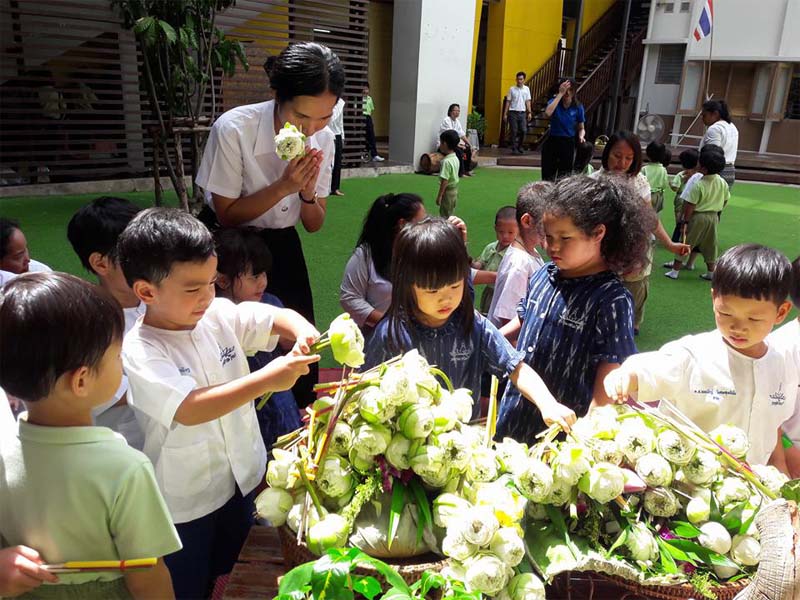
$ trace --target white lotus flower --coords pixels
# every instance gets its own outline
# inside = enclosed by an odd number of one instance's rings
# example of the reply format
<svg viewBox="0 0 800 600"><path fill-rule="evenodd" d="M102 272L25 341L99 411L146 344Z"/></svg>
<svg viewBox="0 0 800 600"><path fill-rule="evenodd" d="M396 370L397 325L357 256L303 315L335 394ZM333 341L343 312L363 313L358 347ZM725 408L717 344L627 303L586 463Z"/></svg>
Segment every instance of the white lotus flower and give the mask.
<svg viewBox="0 0 800 600"><path fill-rule="evenodd" d="M728 579L739 573L739 569L734 566L718 565L714 565L714 571L718 579L723 580Z"/></svg>
<svg viewBox="0 0 800 600"><path fill-rule="evenodd" d="M442 539L442 552L449 557L462 562L475 554L478 550L477 546L466 541L460 533L459 532L449 533Z"/></svg>
<svg viewBox="0 0 800 600"><path fill-rule="evenodd" d="M625 457L629 463L633 465L640 457L652 451L655 446L655 436L653 431L644 422L640 417L634 417L623 420L617 435L616 439Z"/></svg>
<svg viewBox="0 0 800 600"><path fill-rule="evenodd" d="M418 448L410 460L411 469L427 484L433 487L441 487L447 480L449 473L449 468L444 462L444 453L442 449L438 447L430 445L425 445Z"/></svg>
<svg viewBox="0 0 800 600"><path fill-rule="evenodd" d="M360 392L358 396L358 410L361 417L368 423L384 423L390 420L395 414L395 407L389 403L387 397L383 394L378 386L370 386Z"/></svg>
<svg viewBox="0 0 800 600"><path fill-rule="evenodd" d="M361 454L353 447L348 454L348 459L353 469L359 473L364 474L373 469L375 462L375 455L365 455Z"/></svg>
<svg viewBox="0 0 800 600"><path fill-rule="evenodd" d="M497 458L500 463L500 467L503 472L512 473L523 468L527 460L528 448L526 444L520 443L513 439L506 437L499 443L495 443L495 450Z"/></svg>
<svg viewBox="0 0 800 600"><path fill-rule="evenodd" d="M493 596L501 592L506 586L510 578L508 569L499 558L491 554L485 553L480 553L470 558L466 563L467 570L465 577L465 583L468 589L472 591L476 591L489 596Z"/></svg>
<svg viewBox="0 0 800 600"><path fill-rule="evenodd" d="M571 485L575 485L583 474L589 470L590 466L588 449L583 446L574 444L562 444L561 448L551 464L556 478L567 482Z"/></svg>
<svg viewBox="0 0 800 600"><path fill-rule="evenodd" d="M699 448L692 458L682 469L686 479L692 484L700 486L707 486L716 478L720 470L720 464L715 455L709 451Z"/></svg>
<svg viewBox="0 0 800 600"><path fill-rule="evenodd" d="M365 362L364 349L364 337L358 326L348 313L343 313L334 319L329 326L328 335L334 359L341 364L354 368L360 367Z"/></svg>
<svg viewBox="0 0 800 600"><path fill-rule="evenodd" d="M555 506L563 506L572 499L574 486L567 481L562 480L556 477L553 481L553 484L547 497L545 503L551 504Z"/></svg>
<svg viewBox="0 0 800 600"><path fill-rule="evenodd" d="M340 456L335 454L329 454L324 459L317 474L315 482L318 489L326 496L330 498L338 498L352 491L354 483L351 467L347 460Z"/></svg>
<svg viewBox="0 0 800 600"><path fill-rule="evenodd" d="M449 431L432 437L433 444L441 448L444 453L444 461L450 468L462 473L470 462L473 453L472 449L463 435L457 431Z"/></svg>
<svg viewBox="0 0 800 600"><path fill-rule="evenodd" d="M286 121L284 126L277 134L274 139L277 154L281 160L287 161L304 156L306 136L295 126Z"/></svg>
<svg viewBox="0 0 800 600"><path fill-rule="evenodd" d="M603 504L606 504L623 493L625 482L625 477L622 469L617 466L610 463L596 463L589 471L582 476L579 482L579 488L591 498Z"/></svg>
<svg viewBox="0 0 800 600"><path fill-rule="evenodd" d="M448 410L459 422L467 423L471 420L474 401L470 390L463 388L459 388L450 393L443 390L439 406L444 410Z"/></svg>
<svg viewBox="0 0 800 600"><path fill-rule="evenodd" d="M520 472L516 475L515 480L517 487L526 498L537 503L543 503L548 497L553 486L554 481L552 469L542 461L531 459Z"/></svg>
<svg viewBox="0 0 800 600"><path fill-rule="evenodd" d="M632 525L625 540L625 544L634 560L645 562L655 560L658 556L659 552L657 542L653 534L644 523L638 522Z"/></svg>
<svg viewBox="0 0 800 600"><path fill-rule="evenodd" d="M624 456L619 444L614 440L610 440L590 439L589 444L594 460L598 462L605 462L617 465L621 464Z"/></svg>
<svg viewBox="0 0 800 600"><path fill-rule="evenodd" d="M267 466L266 478L270 487L289 489L293 488L299 478L299 472L298 467L299 461L297 456L290 452L276 448L272 450L273 458Z"/></svg>
<svg viewBox="0 0 800 600"><path fill-rule="evenodd" d="M393 364L387 368L386 372L382 375L380 383L380 388L390 405L398 407L408 403L414 403L418 398L415 384L409 378L404 368L398 364Z"/></svg>
<svg viewBox="0 0 800 600"><path fill-rule="evenodd" d="M432 432L434 424L434 415L430 408L416 404L412 404L402 410L397 421L397 427L408 439L425 438Z"/></svg>
<svg viewBox="0 0 800 600"><path fill-rule="evenodd" d="M440 434L453 430L458 422L456 415L446 406L439 404L431 407L434 420L433 433Z"/></svg>
<svg viewBox="0 0 800 600"><path fill-rule="evenodd" d="M647 512L655 516L662 517L672 517L680 510L680 504L677 496L671 489L664 487L658 487L647 490L644 495L644 507Z"/></svg>
<svg viewBox="0 0 800 600"><path fill-rule="evenodd" d="M759 464L752 466L752 469L766 487L774 494L779 495L784 484L789 481L789 478L775 467L771 465L765 465Z"/></svg>
<svg viewBox="0 0 800 600"><path fill-rule="evenodd" d="M545 505L533 502L528 502L526 509L526 513L529 518L540 521L550 519L544 506Z"/></svg>
<svg viewBox="0 0 800 600"><path fill-rule="evenodd" d="M342 420L338 420L335 425L333 430L329 447L329 451L343 456L347 456L351 447L353 435L352 429L349 424Z"/></svg>
<svg viewBox="0 0 800 600"><path fill-rule="evenodd" d="M355 428L352 444L352 449L362 457L376 456L384 453L392 438L391 431L383 425L377 424L364 423Z"/></svg>
<svg viewBox="0 0 800 600"><path fill-rule="evenodd" d="M458 520L472 507L468 501L454 493L443 493L434 499L432 506L432 513L434 524L439 527L447 528L453 519Z"/></svg>
<svg viewBox="0 0 800 600"><path fill-rule="evenodd" d="M495 516L491 508L482 506L473 506L464 513L463 520L459 522L460 531L466 541L480 547L488 546L499 527L499 522Z"/></svg>
<svg viewBox="0 0 800 600"><path fill-rule="evenodd" d="M667 459L656 453L648 453L637 460L635 468L636 472L649 487L660 487L669 486L673 478L673 474L672 469Z"/></svg>
<svg viewBox="0 0 800 600"><path fill-rule="evenodd" d="M489 547L490 551L494 554L506 565L513 567L519 564L522 560L525 554L525 549L524 544L516 528L508 527L501 527L496 532L492 538Z"/></svg>
<svg viewBox="0 0 800 600"><path fill-rule="evenodd" d="M267 488L260 493L256 498L255 503L256 511L259 517L265 519L274 527L279 527L285 524L288 515L293 506L294 502L292 496L286 490L279 488Z"/></svg>
<svg viewBox="0 0 800 600"><path fill-rule="evenodd" d="M409 453L412 443L413 442L400 433L396 433L392 438L385 452L385 457L388 463L393 467L401 471L411 468Z"/></svg>
<svg viewBox="0 0 800 600"><path fill-rule="evenodd" d="M606 405L600 406L592 407L585 417L578 420L573 427L573 433L575 437L583 441L588 441L589 439L604 440L613 440L620 426L617 409L614 405Z"/></svg>
<svg viewBox="0 0 800 600"><path fill-rule="evenodd" d="M754 537L747 535L735 535L732 540L731 549L731 558L741 564L748 566L753 566L759 564L760 550L760 543Z"/></svg>
<svg viewBox="0 0 800 600"><path fill-rule="evenodd" d="M665 458L671 462L678 465L684 465L688 463L694 455L696 451L696 445L681 434L671 429L665 429L658 434L656 441L656 445L659 453Z"/></svg>
<svg viewBox="0 0 800 600"><path fill-rule="evenodd" d="M545 587L542 581L533 573L522 573L513 577L508 584L506 590L510 600L546 600Z"/></svg>
<svg viewBox="0 0 800 600"><path fill-rule="evenodd" d="M493 510L496 517L502 526L512 526L518 524L523 518L527 501L521 494L501 480L480 487L477 492L475 502L479 506L488 506Z"/></svg>
<svg viewBox="0 0 800 600"><path fill-rule="evenodd" d="M708 521L710 514L710 493L704 494L698 493L691 498L686 507L686 514L688 519L692 524L699 525ZM708 492L708 490L699 490L704 491Z"/></svg>
<svg viewBox="0 0 800 600"><path fill-rule="evenodd" d="M727 507L731 505L746 501L750 498L751 492L747 483L737 477L730 476L724 477L715 491L715 495L717 502L720 507Z"/></svg>
<svg viewBox="0 0 800 600"><path fill-rule="evenodd" d="M306 541L310 550L315 554L320 555L330 548L344 547L347 543L348 538L350 531L350 526L346 519L337 513L330 513L324 517L318 522L310 526L306 537Z"/></svg>
<svg viewBox="0 0 800 600"><path fill-rule="evenodd" d="M723 555L730 551L732 542L731 537L726 528L719 523L711 521L699 526L700 532L697 539L699 544L708 549Z"/></svg>
<svg viewBox="0 0 800 600"><path fill-rule="evenodd" d="M743 458L749 449L750 445L747 435L744 431L737 427L729 425L720 425L709 433L713 440L725 448L734 456L738 458Z"/></svg>
<svg viewBox="0 0 800 600"><path fill-rule="evenodd" d="M286 523L292 531L297 532L301 524L306 497L306 493L302 492L296 499L288 514L286 519ZM310 505L308 511L308 519L309 525L319 522L320 516L313 505ZM323 507L323 516L328 513Z"/></svg>
<svg viewBox="0 0 800 600"><path fill-rule="evenodd" d="M494 450L486 447L479 447L473 449L472 453L466 468L465 474L468 479L475 482L486 482L495 480L498 475L498 464Z"/></svg>

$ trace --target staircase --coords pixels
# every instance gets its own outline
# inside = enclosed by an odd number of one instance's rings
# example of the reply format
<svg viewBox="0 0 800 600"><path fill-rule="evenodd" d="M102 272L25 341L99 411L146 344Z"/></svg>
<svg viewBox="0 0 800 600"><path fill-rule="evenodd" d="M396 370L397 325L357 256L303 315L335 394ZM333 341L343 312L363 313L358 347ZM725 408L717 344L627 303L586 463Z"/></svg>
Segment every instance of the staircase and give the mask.
<svg viewBox="0 0 800 600"><path fill-rule="evenodd" d="M584 106L587 125L593 111L599 107L608 98L615 75L617 50L624 14L624 2L616 2L580 39L578 53L576 80L577 96ZM560 78L565 77L571 63L573 50L561 48L560 43L557 50L539 70L526 82L531 92L533 118L526 133L525 144L532 149L538 148L546 138L549 130L549 119L544 113L547 103L557 92ZM626 39L622 89L628 87L640 72L643 55L642 41L646 34L649 11L649 3L634 1L631 11ZM508 130L504 122L501 126L501 146L507 146Z"/></svg>

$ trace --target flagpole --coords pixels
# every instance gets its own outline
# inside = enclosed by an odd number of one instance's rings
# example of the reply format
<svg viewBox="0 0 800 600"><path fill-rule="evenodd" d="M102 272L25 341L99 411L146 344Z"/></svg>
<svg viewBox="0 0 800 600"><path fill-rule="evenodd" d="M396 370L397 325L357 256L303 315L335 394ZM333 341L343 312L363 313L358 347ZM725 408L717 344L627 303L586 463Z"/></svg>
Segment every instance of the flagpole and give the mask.
<svg viewBox="0 0 800 600"><path fill-rule="evenodd" d="M709 0L709 8L711 9L710 38L710 43L708 61L708 70L706 80L706 85L705 96L706 102L710 97L709 91L710 89L710 82L712 63L713 45L713 41L716 17L715 18L713 7L712 0Z"/></svg>

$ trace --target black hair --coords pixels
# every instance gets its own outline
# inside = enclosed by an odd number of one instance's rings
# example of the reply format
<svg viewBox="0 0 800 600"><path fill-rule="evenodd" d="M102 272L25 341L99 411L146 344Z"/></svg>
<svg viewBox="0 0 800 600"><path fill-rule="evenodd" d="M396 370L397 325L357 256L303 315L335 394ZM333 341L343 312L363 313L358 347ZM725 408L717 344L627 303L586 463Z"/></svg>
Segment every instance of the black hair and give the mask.
<svg viewBox="0 0 800 600"><path fill-rule="evenodd" d="M721 100L708 100L703 103L702 108L702 112L717 112L722 120L731 123L731 118L729 112L728 106L725 100L719 99Z"/></svg>
<svg viewBox="0 0 800 600"><path fill-rule="evenodd" d="M157 285L169 275L174 263L203 262L214 255L214 241L211 233L201 222L188 213L176 208L150 208L139 213L126 228L120 236L118 242L118 258L127 282L131 287L138 279Z"/></svg>
<svg viewBox="0 0 800 600"><path fill-rule="evenodd" d="M460 105L457 103L453 103L448 107L447 114L449 117L451 114L453 109L457 107L460 108Z"/></svg>
<svg viewBox="0 0 800 600"><path fill-rule="evenodd" d="M460 138L455 130L445 130L439 135L440 142L444 143L451 151L455 151L458 146Z"/></svg>
<svg viewBox="0 0 800 600"><path fill-rule="evenodd" d="M647 145L646 150L646 155L650 162L657 163L662 163L664 154L666 147L663 143L656 141L652 141Z"/></svg>
<svg viewBox="0 0 800 600"><path fill-rule="evenodd" d="M697 166L699 158L699 152L695 149L686 149L680 153L679 158L681 165L684 169L695 169Z"/></svg>
<svg viewBox="0 0 800 600"><path fill-rule="evenodd" d="M792 263L792 284L789 295L794 306L798 309L800 309L800 255Z"/></svg>
<svg viewBox="0 0 800 600"><path fill-rule="evenodd" d="M272 256L258 229L251 227L219 228L214 234L216 252L218 260L217 272L226 276L232 284L236 278L246 274L249 268L254 276L263 273L269 273L272 267Z"/></svg>
<svg viewBox="0 0 800 600"><path fill-rule="evenodd" d="M527 214L531 216L537 227L541 224L546 199L548 195L553 189L553 183L548 181L538 181L526 184L519 189L517 196L517 200L515 210L517 223L521 224L523 216Z"/></svg>
<svg viewBox="0 0 800 600"><path fill-rule="evenodd" d="M664 151L662 157L661 164L667 169L671 163L672 157L672 150L668 147L665 146Z"/></svg>
<svg viewBox="0 0 800 600"><path fill-rule="evenodd" d="M364 220L361 232L356 245L361 246L368 252L378 274L387 280L391 279L390 271L392 258L393 245L397 234L400 220L410 222L424 204L423 199L416 194L406 193L390 194L379 197L374 201Z"/></svg>
<svg viewBox="0 0 800 600"><path fill-rule="evenodd" d="M503 206L496 212L495 221L495 225L502 220L516 220L516 207L512 206Z"/></svg>
<svg viewBox="0 0 800 600"><path fill-rule="evenodd" d="M565 82L570 82L570 89L572 92L572 98L571 103L575 106L580 106L581 104L577 96L577 84L576 80L572 78L567 77L559 79L559 86ZM561 102L563 107L564 96L562 97Z"/></svg>
<svg viewBox="0 0 800 600"><path fill-rule="evenodd" d="M524 71L520 71L516 73L515 78L515 79L522 75L523 79L527 77L525 72Z"/></svg>
<svg viewBox="0 0 800 600"><path fill-rule="evenodd" d="M700 167L704 167L708 175L718 174L724 170L726 163L724 153L721 147L711 144L710 144L703 147L700 152L698 162Z"/></svg>
<svg viewBox="0 0 800 600"><path fill-rule="evenodd" d="M768 300L779 306L785 302L792 288L792 266L787 257L778 250L758 244L750 243L734 246L721 255L717 261L712 276L712 289L715 296L731 295L749 299Z"/></svg>
<svg viewBox="0 0 800 600"><path fill-rule="evenodd" d="M581 173L592 160L594 151L594 143L585 140L576 144L576 149L574 165L574 171L577 173Z"/></svg>
<svg viewBox="0 0 800 600"><path fill-rule="evenodd" d="M470 273L469 256L461 235L454 225L441 218L427 218L417 223L408 225L399 232L395 244L392 260L392 298L388 314L387 343L391 352L398 353L410 349L402 347L402 323L415 314L417 307L414 295L413 285L429 291L464 281L464 292L460 304L454 313L463 335L470 336L474 322L474 310L468 288Z"/></svg>
<svg viewBox="0 0 800 600"><path fill-rule="evenodd" d="M4 333L0 337L0 386L10 394L28 402L34 402L48 396L61 375L86 366L95 371L112 342L121 342L124 332L124 320L121 306L107 291L72 275L57 272L23 274L8 282L0 291L0 329Z"/></svg>
<svg viewBox="0 0 800 600"><path fill-rule="evenodd" d="M631 132L627 131L617 131L610 136L606 144L601 158L601 162L604 169L608 172L608 159L613 148L618 142L625 142L630 146L634 154L633 160L627 172L629 176L635 176L640 172L642 164L642 157L641 144L638 136Z"/></svg>
<svg viewBox="0 0 800 600"><path fill-rule="evenodd" d="M271 80L272 75L272 71L278 58L274 55L269 55L263 64L263 68L268 78Z"/></svg>
<svg viewBox="0 0 800 600"><path fill-rule="evenodd" d="M8 218L0 217L0 259L5 258L8 250L8 246L11 236L15 230L21 230L18 221Z"/></svg>
<svg viewBox="0 0 800 600"><path fill-rule="evenodd" d="M326 46L313 42L302 42L289 45L279 54L270 72L270 87L274 90L276 99L280 103L301 95L316 96L328 91L338 98L343 94L345 82L345 72L344 67L337 55Z"/></svg>
<svg viewBox="0 0 800 600"><path fill-rule="evenodd" d="M616 181L612 178L598 179L578 175L558 180L545 201L544 212L559 217L568 217L585 235L592 235L600 224L607 228L600 246L600 252L609 268L616 273L639 271L647 265L651 234L657 225L657 215L650 205L643 203L631 185L624 181Z"/></svg>
<svg viewBox="0 0 800 600"><path fill-rule="evenodd" d="M96 199L79 209L70 219L67 229L67 237L85 269L94 273L89 261L89 257L96 252L103 256L109 257L112 261L117 262L116 244L120 234L141 209L127 199L105 196Z"/></svg>

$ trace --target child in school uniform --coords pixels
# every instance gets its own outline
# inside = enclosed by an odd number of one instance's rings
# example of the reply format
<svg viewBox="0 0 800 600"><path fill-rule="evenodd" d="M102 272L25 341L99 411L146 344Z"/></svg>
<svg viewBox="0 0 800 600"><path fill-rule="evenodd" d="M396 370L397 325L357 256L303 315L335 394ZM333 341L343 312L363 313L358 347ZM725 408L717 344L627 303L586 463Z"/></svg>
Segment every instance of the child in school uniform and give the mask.
<svg viewBox="0 0 800 600"><path fill-rule="evenodd" d="M688 149L681 152L679 156L679 160L683 169L670 179L670 188L675 194L673 205L675 220L675 228L672 235L672 242L679 242L682 234L682 229L681 216L683 212L683 203L682 194L685 188L687 182L696 172L699 155L696 149ZM671 269L674 261L668 261L662 266Z"/></svg>
<svg viewBox="0 0 800 600"><path fill-rule="evenodd" d="M39 261L31 259L26 238L17 221L0 216L0 271L7 273L2 278L9 279L8 274L16 275L28 272L48 272L52 270L49 266Z"/></svg>
<svg viewBox="0 0 800 600"><path fill-rule="evenodd" d="M686 223L686 243L691 246L693 254L697 253L702 254L707 266L708 272L700 275L702 279L711 280L718 252L718 239L717 235L719 216L730 198L730 191L728 185L718 174L725 168L724 155L717 146L706 145L700 153L698 161L698 170L703 176L695 182L688 196L684 198L683 210L681 220ZM682 260L675 258L672 269L665 274L668 278L677 279L683 265Z"/></svg>
<svg viewBox="0 0 800 600"><path fill-rule="evenodd" d="M591 175L595 170L591 163L594 151L594 143L585 140L580 142L576 145L576 149L574 167L574 171L576 174L587 175Z"/></svg>
<svg viewBox="0 0 800 600"><path fill-rule="evenodd" d="M448 130L441 133L439 150L444 156L440 168L439 179L440 183L436 198L436 204L439 208L440 217L449 218L454 212L457 201L459 178L458 172L459 168L459 161L456 152L459 141L458 133L453 130Z"/></svg>
<svg viewBox="0 0 800 600"><path fill-rule="evenodd" d="M663 143L654 141L649 143L646 149L646 156L650 162L643 166L642 171L646 177L650 187L651 203L656 212L660 212L663 208L664 193L669 184L667 171L664 164L667 157L668 150Z"/></svg>
<svg viewBox="0 0 800 600"><path fill-rule="evenodd" d="M104 427L93 427L91 409L108 401L120 384L122 369L120 354L124 323L120 307L106 290L65 273L29 273L15 278L0 293L0 387L24 401L26 407L12 435L3 435L0 441L0 546L25 546L44 562L54 564L72 561L123 560L158 557L155 568L129 571L115 570L61 574L55 582L52 577L31 593L31 597L56 598L79 598L83 600L174 598L170 575L162 558L182 547L156 482L152 466L146 455L129 447L121 436Z"/></svg>
<svg viewBox="0 0 800 600"><path fill-rule="evenodd" d="M496 241L487 244L477 260L473 261L472 268L496 273L502 260L508 249L518 236L519 231L516 219L516 209L512 206L503 206L497 212L495 218L495 227ZM483 290L480 301L480 312L485 315L490 308L495 288L494 284L487 284Z"/></svg>
<svg viewBox="0 0 800 600"><path fill-rule="evenodd" d="M530 277L545 264L536 247L541 243L541 222L544 199L552 188L552 182L541 181L524 185L518 192L515 213L519 235L506 253L498 269L495 292L488 314L488 319L497 327L501 327L516 316L519 303L525 295Z"/></svg>
<svg viewBox="0 0 800 600"><path fill-rule="evenodd" d="M125 337L122 356L130 384L129 401L142 417L145 434L144 450L155 466L157 479L185 549L166 557L178 598L197 598L206 596L216 576L231 571L253 521L253 492L265 472L266 454L252 400L266 392L288 390L319 356L304 355L319 333L297 312L248 301L235 304L224 298L214 298L217 266L213 237L201 222L178 209L154 208L141 212L124 231L118 242L119 261L129 285L147 308L144 316ZM276 335L297 341L293 351L250 374L245 355L275 347Z"/></svg>
<svg viewBox="0 0 800 600"><path fill-rule="evenodd" d="M116 243L120 234L141 209L126 199L113 197L100 197L79 209L72 217L67 228L67 237L85 269L97 277L98 285L110 293L119 303L123 310L126 333L132 328L138 318L144 315L144 306L127 283L117 260ZM128 380L123 372L122 382L116 393L107 403L93 409L94 424L108 427L124 436L130 446L139 450L143 449L144 435L132 408L127 403Z"/></svg>
<svg viewBox="0 0 800 600"><path fill-rule="evenodd" d="M791 284L791 266L787 258L779 251L756 244L743 244L729 249L720 257L712 279L712 304L717 328L710 332L687 336L665 345L658 351L634 355L605 379L604 385L608 395L619 402L631 395L644 403L667 398L685 415L707 433L723 423L733 425L745 431L750 442L746 460L754 464L771 463L785 472L786 466L781 439L780 427L794 411L799 376L795 365L787 363L782 353L769 345L766 339L773 327L784 320L792 306L787 300Z"/></svg>

